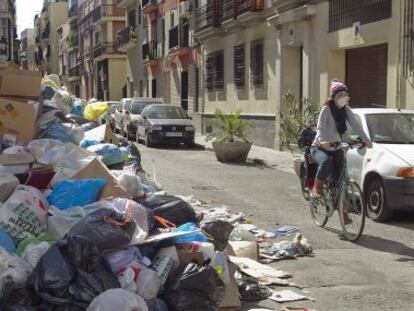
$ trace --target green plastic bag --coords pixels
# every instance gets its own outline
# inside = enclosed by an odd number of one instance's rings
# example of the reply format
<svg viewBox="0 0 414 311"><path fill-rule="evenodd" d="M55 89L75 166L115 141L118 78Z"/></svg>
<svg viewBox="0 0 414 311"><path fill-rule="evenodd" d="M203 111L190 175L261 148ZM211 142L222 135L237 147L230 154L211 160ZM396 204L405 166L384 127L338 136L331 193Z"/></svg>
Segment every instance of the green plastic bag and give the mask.
<svg viewBox="0 0 414 311"><path fill-rule="evenodd" d="M51 245L52 245L56 242L55 241L47 232L43 232L45 233L42 233L36 237L27 238L25 239L21 242L19 244L16 252L19 257L22 256L23 253L27 246L31 245L31 244L35 245L40 243L43 242L47 242Z"/></svg>

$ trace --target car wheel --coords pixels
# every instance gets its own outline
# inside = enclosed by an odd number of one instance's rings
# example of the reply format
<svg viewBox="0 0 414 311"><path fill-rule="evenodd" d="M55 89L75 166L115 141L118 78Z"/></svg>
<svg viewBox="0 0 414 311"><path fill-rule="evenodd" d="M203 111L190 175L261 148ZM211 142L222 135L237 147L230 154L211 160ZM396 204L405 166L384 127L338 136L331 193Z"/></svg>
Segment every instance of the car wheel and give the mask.
<svg viewBox="0 0 414 311"><path fill-rule="evenodd" d="M386 197L385 189L383 183L379 178L375 178L369 182L366 188L365 198L366 202L367 212L368 216L373 220L379 222L384 222L389 220L392 218L394 211L390 209L387 202Z"/></svg>
<svg viewBox="0 0 414 311"><path fill-rule="evenodd" d="M188 142L186 143L187 147L192 148L196 147L195 146L195 142L193 141Z"/></svg>

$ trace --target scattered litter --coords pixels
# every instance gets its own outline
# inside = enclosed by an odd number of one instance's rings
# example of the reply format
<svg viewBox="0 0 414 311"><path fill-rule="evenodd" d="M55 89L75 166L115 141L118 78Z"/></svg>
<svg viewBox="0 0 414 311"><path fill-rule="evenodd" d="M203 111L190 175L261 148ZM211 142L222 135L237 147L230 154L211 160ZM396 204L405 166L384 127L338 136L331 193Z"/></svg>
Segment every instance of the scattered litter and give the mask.
<svg viewBox="0 0 414 311"><path fill-rule="evenodd" d="M273 293L269 298L270 299L280 303L285 302L297 301L304 300L313 300L313 299L307 296L299 294L290 290L282 290L284 291L274 292Z"/></svg>

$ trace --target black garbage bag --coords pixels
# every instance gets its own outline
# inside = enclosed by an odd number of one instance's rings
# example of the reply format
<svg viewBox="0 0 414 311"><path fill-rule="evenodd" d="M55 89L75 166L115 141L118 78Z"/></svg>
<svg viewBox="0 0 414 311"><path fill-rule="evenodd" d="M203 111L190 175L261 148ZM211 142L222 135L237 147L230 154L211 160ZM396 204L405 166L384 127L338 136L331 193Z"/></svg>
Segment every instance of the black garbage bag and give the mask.
<svg viewBox="0 0 414 311"><path fill-rule="evenodd" d="M168 195L157 195L155 196L151 196L139 202L141 204L152 211L153 215L161 217L173 223L178 226L182 225L189 222L200 222L193 208L187 203L181 199L177 197ZM162 227L162 224L156 223L156 227Z"/></svg>
<svg viewBox="0 0 414 311"><path fill-rule="evenodd" d="M216 251L224 251L226 248L228 244L228 240L230 235L234 228L234 226L229 223L225 221L217 220L219 221L214 221L207 223L202 226L203 231L210 235L213 239L212 243L213 243Z"/></svg>
<svg viewBox="0 0 414 311"><path fill-rule="evenodd" d="M52 246L41 259L30 276L28 282L34 289L37 295L44 299L54 310L71 311L85 310L92 300L101 293L109 289L120 287L117 277L113 273L104 259L100 257L93 271L87 272L79 268L76 268L72 261L68 248L62 244Z"/></svg>
<svg viewBox="0 0 414 311"><path fill-rule="evenodd" d="M201 266L191 263L175 275L168 283L164 296L170 311L191 311L195 310L200 311L216 311L224 298L225 290L225 285L219 277L215 269L209 266Z"/></svg>
<svg viewBox="0 0 414 311"><path fill-rule="evenodd" d="M136 229L136 224L132 217L125 216L113 210L107 209L99 209L85 217L72 228L67 235L67 240L70 256L75 266L89 272L93 270L98 262L103 250L119 248L129 244Z"/></svg>
<svg viewBox="0 0 414 311"><path fill-rule="evenodd" d="M153 299L148 301L147 302L148 310L151 311L169 311L169 310L166 304L163 300L159 299Z"/></svg>
<svg viewBox="0 0 414 311"><path fill-rule="evenodd" d="M6 283L4 287L3 301L0 307L0 311L37 311L41 310L42 300L30 286L12 283Z"/></svg>

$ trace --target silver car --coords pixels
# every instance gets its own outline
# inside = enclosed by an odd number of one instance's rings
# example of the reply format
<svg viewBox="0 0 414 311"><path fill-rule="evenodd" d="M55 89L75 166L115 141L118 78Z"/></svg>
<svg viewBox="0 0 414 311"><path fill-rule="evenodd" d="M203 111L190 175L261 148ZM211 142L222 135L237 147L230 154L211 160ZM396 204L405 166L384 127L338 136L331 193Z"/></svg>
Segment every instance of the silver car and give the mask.
<svg viewBox="0 0 414 311"><path fill-rule="evenodd" d="M147 146L151 146L155 144L173 143L178 144L183 143L189 146L194 146L194 140L195 132L191 118L183 108L166 104L157 104L148 106L142 111L141 118L138 122L137 138L137 142L144 141Z"/></svg>

